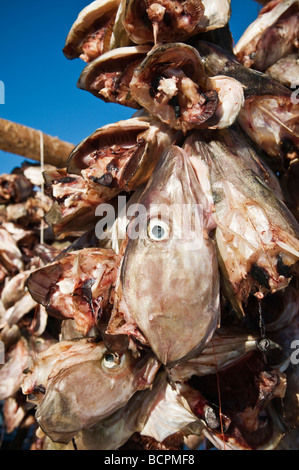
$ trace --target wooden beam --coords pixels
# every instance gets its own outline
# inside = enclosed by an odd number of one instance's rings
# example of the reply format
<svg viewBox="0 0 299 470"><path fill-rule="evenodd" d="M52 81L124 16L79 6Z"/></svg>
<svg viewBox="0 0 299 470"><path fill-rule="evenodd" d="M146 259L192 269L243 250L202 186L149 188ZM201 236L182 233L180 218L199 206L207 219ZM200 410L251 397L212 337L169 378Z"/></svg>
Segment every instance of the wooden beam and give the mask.
<svg viewBox="0 0 299 470"><path fill-rule="evenodd" d="M31 160L40 161L41 155L41 132L37 130L9 121L0 118L0 150L19 155ZM63 168L66 167L67 160L69 155L74 148L73 144L59 140L57 137L53 137L46 134L42 133L44 150L44 163L51 164L59 168Z"/></svg>

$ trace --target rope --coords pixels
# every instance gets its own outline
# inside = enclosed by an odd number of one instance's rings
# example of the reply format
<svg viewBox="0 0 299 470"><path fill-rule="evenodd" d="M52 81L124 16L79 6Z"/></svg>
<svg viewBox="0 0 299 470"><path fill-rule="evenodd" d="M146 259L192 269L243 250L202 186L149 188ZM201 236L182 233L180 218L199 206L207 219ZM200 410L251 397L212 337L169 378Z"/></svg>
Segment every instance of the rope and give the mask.
<svg viewBox="0 0 299 470"><path fill-rule="evenodd" d="M44 169L44 136L42 131L39 131L40 137L40 157L41 171L43 175ZM40 232L40 244L44 244L44 228L45 228L44 224L44 220L42 217L41 221ZM42 201L44 198L45 191L44 184L44 180L42 176L41 193L42 191Z"/></svg>

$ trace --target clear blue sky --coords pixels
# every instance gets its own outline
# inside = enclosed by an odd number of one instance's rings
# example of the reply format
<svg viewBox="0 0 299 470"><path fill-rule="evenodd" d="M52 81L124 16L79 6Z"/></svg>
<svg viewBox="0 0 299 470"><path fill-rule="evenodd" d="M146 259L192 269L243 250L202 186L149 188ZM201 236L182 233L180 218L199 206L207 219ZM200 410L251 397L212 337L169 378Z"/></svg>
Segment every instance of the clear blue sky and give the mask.
<svg viewBox="0 0 299 470"><path fill-rule="evenodd" d="M69 61L65 58L62 51L67 34L78 13L88 4L88 0L15 0L11 2L7 0L1 2L0 33L0 79L5 85L5 104L0 104L0 117L41 130L46 133L76 144L89 135L97 128L107 124L131 117L135 110L110 103L106 104L92 95L77 88L76 83L85 64L80 60ZM232 15L230 25L235 43L246 28L258 15L259 4L253 0L232 0ZM12 168L21 164L24 158L0 151L0 173L10 172Z"/></svg>

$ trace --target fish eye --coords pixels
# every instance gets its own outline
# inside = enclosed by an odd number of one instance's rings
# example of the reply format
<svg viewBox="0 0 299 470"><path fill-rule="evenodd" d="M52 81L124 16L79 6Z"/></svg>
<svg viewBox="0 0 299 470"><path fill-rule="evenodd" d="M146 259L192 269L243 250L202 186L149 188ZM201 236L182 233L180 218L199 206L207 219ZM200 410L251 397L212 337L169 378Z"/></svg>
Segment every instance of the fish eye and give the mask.
<svg viewBox="0 0 299 470"><path fill-rule="evenodd" d="M162 241L168 238L169 236L169 227L163 220L157 218L151 219L148 223L148 237L155 241Z"/></svg>
<svg viewBox="0 0 299 470"><path fill-rule="evenodd" d="M120 358L118 354L116 353L111 353L109 352L104 355L102 362L105 368L106 367L108 369L113 369L119 366L120 362Z"/></svg>

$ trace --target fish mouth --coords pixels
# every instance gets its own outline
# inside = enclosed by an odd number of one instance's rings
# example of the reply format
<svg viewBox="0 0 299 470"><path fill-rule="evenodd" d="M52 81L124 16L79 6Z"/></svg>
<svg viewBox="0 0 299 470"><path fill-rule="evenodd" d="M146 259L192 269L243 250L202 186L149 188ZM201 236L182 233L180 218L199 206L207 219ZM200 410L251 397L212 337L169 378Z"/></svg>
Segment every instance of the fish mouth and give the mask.
<svg viewBox="0 0 299 470"><path fill-rule="evenodd" d="M115 20L116 14L121 0L105 0L100 2L95 1L83 9L79 14L76 20L69 31L63 50L65 57L70 60L80 57L83 61L88 62L96 58L109 49L112 30Z"/></svg>
<svg viewBox="0 0 299 470"><path fill-rule="evenodd" d="M68 163L68 172L76 174L81 174L86 181L95 188L99 188L103 187L121 190L128 188L134 179L135 175L148 153L148 143L146 140L146 133L149 129L150 125L147 119L129 119L129 120L106 126L97 130L93 134L78 145L70 155Z"/></svg>
<svg viewBox="0 0 299 470"><path fill-rule="evenodd" d="M185 134L189 129L197 128L214 114L219 103L217 91L208 89L207 80L200 56L194 48L181 43L169 44L155 47L135 71L130 84L131 95L138 103L152 114L175 129L182 130Z"/></svg>
<svg viewBox="0 0 299 470"><path fill-rule="evenodd" d="M114 251L94 248L86 248L75 252L66 253L53 263L37 270L28 277L27 284L30 293L32 297L46 308L47 312L61 319L74 318L77 330L86 335L91 328L98 325L98 317L109 308L109 297L111 284L114 282L116 274L115 255ZM87 268L89 271L89 276L83 274Z"/></svg>
<svg viewBox="0 0 299 470"><path fill-rule="evenodd" d="M68 171L73 174L80 174L88 184L95 189L101 190L108 189L118 191L123 190L127 191L134 190L146 183L154 168L163 149L176 137L176 133L163 124L144 116L129 119L105 126L97 130L90 136L78 145L70 155L68 162Z"/></svg>
<svg viewBox="0 0 299 470"><path fill-rule="evenodd" d="M151 46L144 45L142 46L131 46L118 48L105 53L88 64L82 72L77 84L78 88L87 91L106 102L112 102L136 109L140 108L139 104L131 97L129 86L131 80L135 69L141 62L149 51Z"/></svg>
<svg viewBox="0 0 299 470"><path fill-rule="evenodd" d="M130 0L127 4L124 15L123 23L127 33L132 40L138 44L153 42L165 42L177 39L183 40L196 33L197 27L204 14L204 7L201 1L188 0L183 2L176 0L172 2L165 0L152 0L148 1L140 0Z"/></svg>

